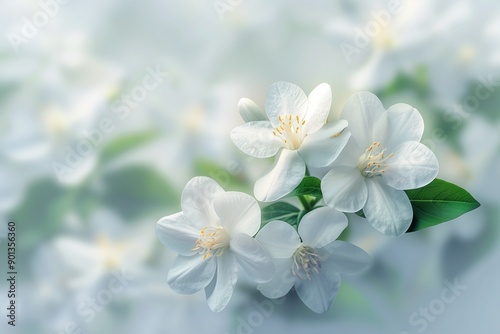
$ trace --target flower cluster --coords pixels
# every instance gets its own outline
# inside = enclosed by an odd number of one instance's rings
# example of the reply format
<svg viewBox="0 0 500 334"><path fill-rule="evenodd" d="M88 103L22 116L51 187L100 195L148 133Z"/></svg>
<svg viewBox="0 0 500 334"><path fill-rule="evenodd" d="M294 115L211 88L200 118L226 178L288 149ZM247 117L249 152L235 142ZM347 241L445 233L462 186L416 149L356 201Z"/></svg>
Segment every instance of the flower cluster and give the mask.
<svg viewBox="0 0 500 334"><path fill-rule="evenodd" d="M205 288L208 305L215 312L222 310L229 302L237 280L238 264L257 284L258 290L267 298L281 298L294 288L300 299L313 311L321 313L329 309L339 289L342 273L355 273L365 270L370 264L370 256L357 246L337 239L348 224L346 213L363 213L367 220L375 229L388 236L399 236L407 231L413 219L412 205L405 190L424 187L436 178L438 171L438 162L433 153L420 142L424 128L423 119L416 109L406 104L397 104L386 110L376 96L367 92L356 93L348 101L338 121L327 122L332 100L331 88L323 82L308 95L291 83L279 82L272 85L267 95L265 113L250 99L241 99L239 104L240 114L246 123L231 131L231 139L242 152L257 158L267 158L277 155L276 163L270 171L255 183L254 198L241 192L226 192L213 180L206 177L195 177L186 185L181 198L182 212L162 218L157 224L157 236L166 246L179 254L168 275L168 284L177 293L190 294ZM294 224L277 219L264 223L261 219L261 209L257 201L266 202L277 201L298 189L309 172L309 168L327 168L328 172L321 180L320 189L324 203L319 199L298 195L305 205L303 213Z"/></svg>

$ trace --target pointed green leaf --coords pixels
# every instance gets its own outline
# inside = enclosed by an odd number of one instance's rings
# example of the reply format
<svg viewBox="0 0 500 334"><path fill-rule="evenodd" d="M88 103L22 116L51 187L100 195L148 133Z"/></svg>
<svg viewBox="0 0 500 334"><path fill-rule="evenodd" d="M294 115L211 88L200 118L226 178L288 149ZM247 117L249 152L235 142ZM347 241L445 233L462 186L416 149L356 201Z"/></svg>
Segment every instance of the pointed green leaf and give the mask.
<svg viewBox="0 0 500 334"><path fill-rule="evenodd" d="M315 177L310 176L306 176L298 186L288 195L286 197L304 196L305 195L312 196L318 198L322 198L321 185L321 180Z"/></svg>
<svg viewBox="0 0 500 334"><path fill-rule="evenodd" d="M479 207L480 205L467 191L462 188L448 182L438 179L436 179L428 185L418 189L406 191L412 205L414 218L408 232L416 231L443 223L454 219L462 215Z"/></svg>
<svg viewBox="0 0 500 334"><path fill-rule="evenodd" d="M300 211L298 208L288 203L282 202L277 202L263 208L262 211L262 227L268 223L275 220L279 220L284 221L292 225L297 225L297 222Z"/></svg>

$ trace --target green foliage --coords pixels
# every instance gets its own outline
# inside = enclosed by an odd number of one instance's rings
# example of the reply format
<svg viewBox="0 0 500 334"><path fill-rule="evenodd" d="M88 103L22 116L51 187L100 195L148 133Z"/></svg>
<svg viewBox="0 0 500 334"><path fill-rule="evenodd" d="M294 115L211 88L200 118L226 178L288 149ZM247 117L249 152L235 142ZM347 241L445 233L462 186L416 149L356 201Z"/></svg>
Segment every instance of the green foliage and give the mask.
<svg viewBox="0 0 500 334"><path fill-rule="evenodd" d="M408 232L416 231L443 223L454 219L462 215L479 207L480 205L466 190L448 182L438 179L436 179L428 185L419 189L406 191L412 205L414 214L413 221Z"/></svg>
<svg viewBox="0 0 500 334"><path fill-rule="evenodd" d="M293 226L297 226L300 210L296 207L288 203L282 202L277 202L263 208L262 211L262 227L268 223L275 220L279 220L284 221L288 223Z"/></svg>
<svg viewBox="0 0 500 334"><path fill-rule="evenodd" d="M13 212L9 214L9 219L17 222L18 232L20 236L19 246L21 252L35 247L41 242L49 238L59 230L64 222L64 217L68 212L75 200L75 193L71 190L67 190L58 185L57 182L50 179L45 179L36 182L31 185L27 191L27 196L20 207Z"/></svg>
<svg viewBox="0 0 500 334"><path fill-rule="evenodd" d="M204 159L200 159L196 161L195 160L194 171L195 174L201 176L206 176L211 178L221 185L225 190L248 192L252 191L247 185L248 183L244 173L238 173L239 166L235 161L234 165L229 165L225 168L215 163Z"/></svg>
<svg viewBox="0 0 500 334"><path fill-rule="evenodd" d="M322 198L321 185L321 180L315 177L306 176L302 181L287 197L306 196L311 196L320 199Z"/></svg>
<svg viewBox="0 0 500 334"><path fill-rule="evenodd" d="M414 218L408 232L412 232L420 230L452 220L481 206L467 191L453 184L439 179L436 179L428 185L419 189L411 190L406 191L412 205ZM306 176L297 188L291 193L287 197L297 196L301 201L304 207L302 211L290 204L281 202L275 203L263 209L263 225L267 224L270 220L283 220L294 226L298 224L303 216L308 212L314 209L315 204L322 197L321 190L321 181L314 177ZM362 210L356 213L360 217L365 218Z"/></svg>
<svg viewBox="0 0 500 334"><path fill-rule="evenodd" d="M145 166L136 165L127 167L107 174L103 178L104 187L103 204L119 212L127 221L131 221L142 216L156 212L164 212L166 208L171 207L178 204L178 200L179 194L155 169Z"/></svg>

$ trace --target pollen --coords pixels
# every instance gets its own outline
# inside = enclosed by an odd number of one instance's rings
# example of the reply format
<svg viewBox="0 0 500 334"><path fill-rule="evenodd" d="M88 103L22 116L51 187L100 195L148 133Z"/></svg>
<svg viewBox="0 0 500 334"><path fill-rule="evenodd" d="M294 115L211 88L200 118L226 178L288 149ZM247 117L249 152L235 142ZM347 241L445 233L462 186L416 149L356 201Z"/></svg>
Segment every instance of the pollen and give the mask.
<svg viewBox="0 0 500 334"><path fill-rule="evenodd" d="M202 255L204 260L213 256L221 256L228 247L229 245L229 238L227 233L225 229L220 226L214 227L205 227L200 231L200 235L198 239L195 243L195 247L191 251L196 252Z"/></svg>
<svg viewBox="0 0 500 334"><path fill-rule="evenodd" d="M301 119L299 115L279 115L278 118L280 125L273 130L273 135L277 137L282 140L286 147L291 150L297 150L301 145L306 135L304 128L305 123L306 125L306 120Z"/></svg>
<svg viewBox="0 0 500 334"><path fill-rule="evenodd" d="M297 277L302 280L306 279L311 280L313 274L318 274L321 267L321 261L320 257L313 248L309 247L310 246L301 245L295 252L293 255L293 260L292 273L294 277Z"/></svg>
<svg viewBox="0 0 500 334"><path fill-rule="evenodd" d="M375 142L371 144L371 145L359 159L357 166L363 176L368 177L373 177L378 176L384 173L389 169L388 160L394 156L394 152L386 156L386 149L381 147L381 142Z"/></svg>

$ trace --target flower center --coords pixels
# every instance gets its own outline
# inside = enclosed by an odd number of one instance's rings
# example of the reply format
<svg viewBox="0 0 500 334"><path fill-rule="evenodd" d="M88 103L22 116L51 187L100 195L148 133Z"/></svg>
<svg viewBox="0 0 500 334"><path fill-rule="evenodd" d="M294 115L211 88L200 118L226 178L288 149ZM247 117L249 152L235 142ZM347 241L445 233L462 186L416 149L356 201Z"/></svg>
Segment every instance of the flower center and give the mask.
<svg viewBox="0 0 500 334"><path fill-rule="evenodd" d="M477 55L477 51L473 46L465 45L467 46L463 46L458 50L457 55L458 62L461 64L467 64L471 63L476 57Z"/></svg>
<svg viewBox="0 0 500 334"><path fill-rule="evenodd" d="M63 112L56 108L50 108L43 116L43 120L51 134L56 135L62 135L66 133L69 129L70 125L70 120L68 116Z"/></svg>
<svg viewBox="0 0 500 334"><path fill-rule="evenodd" d="M107 269L115 269L120 268L122 264L124 259L124 253L128 245L124 241L114 243L105 235L99 235L97 238L97 245L99 249L102 261Z"/></svg>
<svg viewBox="0 0 500 334"><path fill-rule="evenodd" d="M319 255L315 251L314 249L308 246L302 245L294 252L293 257L293 261L292 272L294 277L297 277L302 280L306 278L310 280L312 275L315 273L319 273L319 269L321 269L321 263Z"/></svg>
<svg viewBox="0 0 500 334"><path fill-rule="evenodd" d="M394 49L397 45L397 41L393 33L390 29L386 28L374 37L374 45L380 50L385 51L389 51Z"/></svg>
<svg viewBox="0 0 500 334"><path fill-rule="evenodd" d="M217 226L219 227L206 227L201 230L199 239L196 241L195 246L191 251L196 251L200 254L204 255L202 259L206 259L214 255L218 256L222 255L224 251L228 248L229 244L229 237L226 231L223 227Z"/></svg>
<svg viewBox="0 0 500 334"><path fill-rule="evenodd" d="M273 134L284 142L287 148L291 150L297 150L301 145L306 135L303 130L304 125L306 124L306 120L301 120L298 115L285 115L283 116L278 116L278 119L281 124L280 126L274 129Z"/></svg>
<svg viewBox="0 0 500 334"><path fill-rule="evenodd" d="M363 176L368 177L372 177L380 175L386 172L389 168L387 161L394 156L394 152L387 156L385 155L386 149L381 147L381 142L374 142L365 152L359 159L357 166Z"/></svg>

